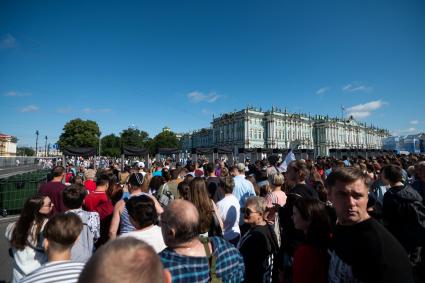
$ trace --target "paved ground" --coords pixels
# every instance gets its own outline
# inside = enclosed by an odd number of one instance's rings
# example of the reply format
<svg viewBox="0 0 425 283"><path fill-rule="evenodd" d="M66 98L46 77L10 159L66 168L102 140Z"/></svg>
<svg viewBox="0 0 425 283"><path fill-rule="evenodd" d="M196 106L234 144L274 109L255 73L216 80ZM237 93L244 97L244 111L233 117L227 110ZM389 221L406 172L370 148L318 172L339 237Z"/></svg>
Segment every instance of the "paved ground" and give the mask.
<svg viewBox="0 0 425 283"><path fill-rule="evenodd" d="M12 264L12 260L9 256L8 252L9 244L5 237L4 236L7 225L12 222L16 221L18 216L9 216L5 217L0 217L0 283L8 282L11 281Z"/></svg>

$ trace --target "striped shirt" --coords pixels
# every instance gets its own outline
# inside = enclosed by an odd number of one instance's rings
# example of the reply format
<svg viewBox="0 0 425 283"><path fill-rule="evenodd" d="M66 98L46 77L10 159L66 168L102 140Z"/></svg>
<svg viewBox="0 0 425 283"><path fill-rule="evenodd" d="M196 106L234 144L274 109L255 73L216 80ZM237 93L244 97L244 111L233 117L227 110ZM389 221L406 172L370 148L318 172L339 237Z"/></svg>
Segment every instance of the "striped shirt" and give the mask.
<svg viewBox="0 0 425 283"><path fill-rule="evenodd" d="M209 271L209 266L207 257L198 257L184 256L176 253L173 249L167 248L159 254L164 267L170 271L173 283L182 282L207 282L210 280ZM238 250L232 245L219 237L209 237L212 246L213 254L216 258L216 275L224 282L242 282L244 279L244 262L242 257Z"/></svg>
<svg viewBox="0 0 425 283"><path fill-rule="evenodd" d="M83 263L68 261L56 261L52 262L49 262L32 272L21 280L20 283L48 283L52 282L73 283L77 282L80 274L83 269L85 264Z"/></svg>
<svg viewBox="0 0 425 283"><path fill-rule="evenodd" d="M132 223L130 222L130 218L127 210L125 204L122 213L121 211L120 220L120 234L123 234L134 231L136 230ZM145 195L150 196L147 194L142 192L136 195L130 195L130 196L127 200L133 197L139 196L141 195Z"/></svg>

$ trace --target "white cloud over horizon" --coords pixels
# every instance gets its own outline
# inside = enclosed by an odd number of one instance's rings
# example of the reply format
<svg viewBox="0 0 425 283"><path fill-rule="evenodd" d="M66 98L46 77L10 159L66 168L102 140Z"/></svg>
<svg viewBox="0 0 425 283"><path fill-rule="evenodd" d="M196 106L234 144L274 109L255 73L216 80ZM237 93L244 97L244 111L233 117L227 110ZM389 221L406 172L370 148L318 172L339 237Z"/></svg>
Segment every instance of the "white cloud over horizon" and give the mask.
<svg viewBox="0 0 425 283"><path fill-rule="evenodd" d="M346 110L348 116L352 116L356 119L362 119L367 117L371 115L373 111L374 111L381 108L382 106L386 104L386 103L381 100L375 100L377 101L372 101L367 103L361 104L356 105L348 108Z"/></svg>
<svg viewBox="0 0 425 283"><path fill-rule="evenodd" d="M417 120L413 120L409 122L411 125L415 125L419 124L419 121Z"/></svg>
<svg viewBox="0 0 425 283"><path fill-rule="evenodd" d="M404 129L400 129L392 131L391 134L391 135L395 136L406 135L417 134L425 131L420 129L419 129L415 127L411 127Z"/></svg>
<svg viewBox="0 0 425 283"><path fill-rule="evenodd" d="M323 87L319 89L316 91L316 95L322 95L329 91L331 88L332 87L326 86L324 87Z"/></svg>
<svg viewBox="0 0 425 283"><path fill-rule="evenodd" d="M35 112L39 110L39 108L37 106L33 105L29 105L20 109L20 112L26 113L31 112Z"/></svg>
<svg viewBox="0 0 425 283"><path fill-rule="evenodd" d="M187 94L187 98L188 98L190 102L195 103L204 102L213 103L217 101L220 97L216 92L210 92L206 94L202 92L198 91L194 91Z"/></svg>
<svg viewBox="0 0 425 283"><path fill-rule="evenodd" d="M9 33L5 35L0 39L0 48L6 49L16 47L17 45L16 39L10 34Z"/></svg>
<svg viewBox="0 0 425 283"><path fill-rule="evenodd" d="M345 92L368 92L373 90L373 87L363 84L359 82L352 82L342 87L342 90Z"/></svg>
<svg viewBox="0 0 425 283"><path fill-rule="evenodd" d="M29 96L33 95L29 92L23 92L13 91L9 91L5 93L4 96L9 97L17 97Z"/></svg>

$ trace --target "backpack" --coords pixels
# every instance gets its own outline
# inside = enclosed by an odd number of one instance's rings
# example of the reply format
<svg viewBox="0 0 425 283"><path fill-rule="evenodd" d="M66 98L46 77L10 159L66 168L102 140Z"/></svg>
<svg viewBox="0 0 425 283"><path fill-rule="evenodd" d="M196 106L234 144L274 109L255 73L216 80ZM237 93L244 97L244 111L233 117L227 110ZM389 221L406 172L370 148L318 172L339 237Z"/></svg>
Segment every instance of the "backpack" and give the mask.
<svg viewBox="0 0 425 283"><path fill-rule="evenodd" d="M403 198L391 191L386 192L390 193L396 197L399 203L397 211L397 215L401 218L401 223L405 223L405 232L408 236L409 240L409 244L412 246L424 246L425 242L425 207L421 201L417 200L410 200Z"/></svg>
<svg viewBox="0 0 425 283"><path fill-rule="evenodd" d="M216 269L216 263L217 259L214 254L211 253L209 247L209 243L210 241L208 237L200 237L199 239L203 245L208 259L209 269L210 280L208 282L216 283L220 283L223 281L217 276Z"/></svg>
<svg viewBox="0 0 425 283"><path fill-rule="evenodd" d="M174 195L171 192L168 188L168 184L166 183L162 186L162 190L161 187L157 194L157 199L163 208L168 206L168 205L171 201L175 199Z"/></svg>
<svg viewBox="0 0 425 283"><path fill-rule="evenodd" d="M80 234L78 239L73 246L71 250L71 260L77 262L82 262L84 263L88 261L92 255L94 251L94 234L91 230L87 223L88 221L88 215L86 214L81 215L77 214L82 220L83 224L83 228ZM74 212L69 212L72 213Z"/></svg>

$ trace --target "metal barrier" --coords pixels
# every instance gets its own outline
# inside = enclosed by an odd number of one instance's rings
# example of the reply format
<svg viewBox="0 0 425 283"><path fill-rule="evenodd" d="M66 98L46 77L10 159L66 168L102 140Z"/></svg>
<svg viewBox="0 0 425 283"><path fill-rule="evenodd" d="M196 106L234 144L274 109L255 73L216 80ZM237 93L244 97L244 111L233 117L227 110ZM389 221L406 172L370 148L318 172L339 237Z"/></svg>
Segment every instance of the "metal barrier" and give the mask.
<svg viewBox="0 0 425 283"><path fill-rule="evenodd" d="M40 184L46 182L47 178L48 170L39 170L41 171L30 172L12 176L6 178L0 179L0 211L4 217L10 214L19 214L26 200L30 197L37 193Z"/></svg>
<svg viewBox="0 0 425 283"><path fill-rule="evenodd" d="M6 157L2 156L4 157L0 157L0 168L5 168L16 167L16 160L19 160L19 166L26 165L31 165L38 164L38 159L39 161L40 157L17 156L10 157Z"/></svg>

